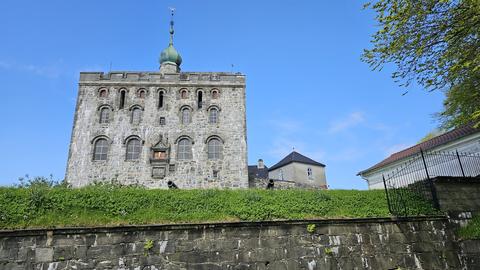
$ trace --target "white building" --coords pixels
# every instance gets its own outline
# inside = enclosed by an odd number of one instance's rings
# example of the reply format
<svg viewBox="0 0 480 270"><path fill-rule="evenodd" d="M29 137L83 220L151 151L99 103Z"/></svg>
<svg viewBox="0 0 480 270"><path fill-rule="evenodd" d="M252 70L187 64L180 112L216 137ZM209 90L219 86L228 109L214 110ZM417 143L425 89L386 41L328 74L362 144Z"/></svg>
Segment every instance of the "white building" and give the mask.
<svg viewBox="0 0 480 270"><path fill-rule="evenodd" d="M362 171L357 174L367 181L369 189L384 189L383 176L391 175L407 165L411 167L418 167L419 170L409 173L408 178L415 178L417 174L423 173L422 169L423 163L419 154L421 150L429 153L442 152L457 153L480 154L480 129L473 128L473 125L468 125L455 129L433 138L393 154L387 158L367 169ZM458 162L453 154L451 159L446 158L438 162L443 162L442 167L443 171L440 171L440 165L435 165L429 168L431 175L440 177L442 173L452 173L456 175L442 175L445 176L454 176L459 174L460 167L458 166ZM475 158L476 162L480 161L480 156ZM448 172L445 172L445 167L447 168ZM480 172L479 168L475 172Z"/></svg>
<svg viewBox="0 0 480 270"><path fill-rule="evenodd" d="M327 186L325 172L325 165L300 154L300 153L294 151L279 162L268 169L268 175L269 179L284 181L290 181L294 182L296 187L306 187L327 189Z"/></svg>

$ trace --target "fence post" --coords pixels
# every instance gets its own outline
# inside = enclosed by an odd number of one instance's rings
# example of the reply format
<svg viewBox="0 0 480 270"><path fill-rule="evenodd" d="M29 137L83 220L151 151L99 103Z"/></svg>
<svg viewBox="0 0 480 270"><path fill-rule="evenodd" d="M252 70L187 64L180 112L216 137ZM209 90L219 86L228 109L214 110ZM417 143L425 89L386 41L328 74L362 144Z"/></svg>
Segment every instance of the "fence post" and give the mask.
<svg viewBox="0 0 480 270"><path fill-rule="evenodd" d="M388 191L384 175L382 173L382 177L384 185L386 196L389 211L391 214L395 214L392 211L390 204L390 200L389 198Z"/></svg>
<svg viewBox="0 0 480 270"><path fill-rule="evenodd" d="M462 163L461 164L461 160L457 149L456 151L457 159L458 159L461 170L463 177L465 177L465 175Z"/></svg>
<svg viewBox="0 0 480 270"><path fill-rule="evenodd" d="M439 209L439 204L435 188L433 182L430 177L428 172L428 168L426 163L424 154L423 149L420 149L420 151L422 159L427 177L427 180L429 184L432 196L432 199L434 208Z"/></svg>

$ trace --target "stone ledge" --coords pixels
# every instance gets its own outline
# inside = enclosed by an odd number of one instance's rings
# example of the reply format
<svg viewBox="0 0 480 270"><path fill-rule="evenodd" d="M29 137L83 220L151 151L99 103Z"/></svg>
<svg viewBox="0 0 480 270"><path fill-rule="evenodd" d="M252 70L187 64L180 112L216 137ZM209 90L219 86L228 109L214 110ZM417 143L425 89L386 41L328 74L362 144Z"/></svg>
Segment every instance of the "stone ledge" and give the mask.
<svg viewBox="0 0 480 270"><path fill-rule="evenodd" d="M432 181L435 183L457 183L476 184L480 184L480 177L473 177L469 178L465 177L448 177L441 176L433 178L432 177Z"/></svg>
<svg viewBox="0 0 480 270"><path fill-rule="evenodd" d="M56 235L63 234L75 234L94 233L103 232L101 233L118 232L145 231L152 230L181 230L194 229L217 228L252 227L303 225L313 224L320 225L367 224L380 224L404 222L439 221L448 221L448 216L438 215L434 216L422 216L400 217L359 218L343 219L316 219L294 220L257 221L247 222L227 222L195 223L173 224L130 225L113 226L76 227L54 228L21 229L15 230L0 230L0 237L15 236L43 236L48 232L52 232Z"/></svg>

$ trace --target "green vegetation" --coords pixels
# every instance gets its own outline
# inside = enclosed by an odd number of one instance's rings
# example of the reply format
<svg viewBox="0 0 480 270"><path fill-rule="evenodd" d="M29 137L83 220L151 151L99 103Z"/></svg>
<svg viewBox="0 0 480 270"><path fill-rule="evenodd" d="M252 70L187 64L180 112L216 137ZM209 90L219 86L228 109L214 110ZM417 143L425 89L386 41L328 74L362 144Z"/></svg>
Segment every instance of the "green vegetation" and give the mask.
<svg viewBox="0 0 480 270"><path fill-rule="evenodd" d="M466 227L460 228L458 233L461 238L466 239L480 239L480 215L477 215L470 221Z"/></svg>
<svg viewBox="0 0 480 270"><path fill-rule="evenodd" d="M326 191L302 190L174 190L145 189L137 186L95 185L77 189L72 189L63 184L53 182L42 178L22 182L18 187L0 187L0 229L17 228L118 225L135 224L151 224L229 221L253 221L287 219L341 218L385 217L390 215L383 190L364 191L354 190L330 190ZM423 207L419 212L424 213Z"/></svg>
<svg viewBox="0 0 480 270"><path fill-rule="evenodd" d="M308 224L307 227L307 231L310 233L314 233L316 229L316 225L314 224Z"/></svg>
<svg viewBox="0 0 480 270"><path fill-rule="evenodd" d="M152 239L151 241L150 239L146 241L144 245L144 256L148 256L148 255L153 248L154 247L154 243Z"/></svg>
<svg viewBox="0 0 480 270"><path fill-rule="evenodd" d="M405 86L415 82L428 90L442 90L447 92L443 110L437 115L444 128L448 129L472 122L480 123L480 55L478 51L480 44L480 0L464 0L460 1L444 0L405 1L401 0L371 0L365 6L375 11L379 28L372 38L372 48L365 50L362 59L371 66L373 70L380 70L385 66L392 64L397 68L392 74L393 79Z"/></svg>

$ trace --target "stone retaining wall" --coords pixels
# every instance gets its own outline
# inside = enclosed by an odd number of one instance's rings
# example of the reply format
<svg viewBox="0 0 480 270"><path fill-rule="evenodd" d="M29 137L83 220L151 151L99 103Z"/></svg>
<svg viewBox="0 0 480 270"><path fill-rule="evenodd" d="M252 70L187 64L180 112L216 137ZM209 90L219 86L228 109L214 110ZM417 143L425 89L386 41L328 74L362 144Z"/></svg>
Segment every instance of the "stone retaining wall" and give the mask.
<svg viewBox="0 0 480 270"><path fill-rule="evenodd" d="M440 208L443 211L456 213L459 212L476 212L480 213L480 178L444 177L438 177L432 180L435 187Z"/></svg>
<svg viewBox="0 0 480 270"><path fill-rule="evenodd" d="M455 240L454 231L447 219L443 217L416 218L399 219L382 218L368 219L222 223L216 224L136 226L97 228L0 231L0 270L33 269L51 270L68 269L129 269L142 270L165 269L272 269L277 270L288 269L461 269L478 269L478 261L474 256L478 249L469 242L462 242L465 252L460 252L460 247ZM467 260L473 260L471 268L466 264Z"/></svg>

